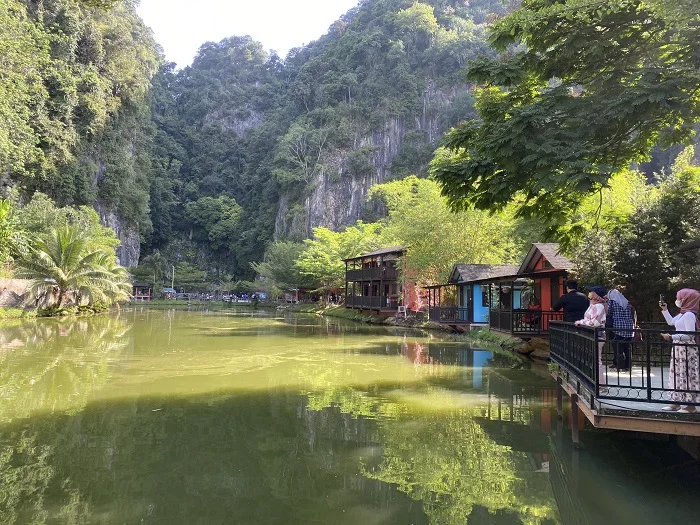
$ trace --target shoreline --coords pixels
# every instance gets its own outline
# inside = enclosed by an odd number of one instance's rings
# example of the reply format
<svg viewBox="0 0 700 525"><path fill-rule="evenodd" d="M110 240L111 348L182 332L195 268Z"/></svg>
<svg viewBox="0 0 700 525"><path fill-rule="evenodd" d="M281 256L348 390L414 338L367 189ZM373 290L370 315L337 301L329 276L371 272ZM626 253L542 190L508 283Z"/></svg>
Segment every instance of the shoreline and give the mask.
<svg viewBox="0 0 700 525"><path fill-rule="evenodd" d="M334 317L369 324L392 326L440 332L444 338L448 340L469 342L476 344L494 347L513 352L521 356L525 354L518 351L524 344L521 339L492 332L487 329L475 330L462 333L455 333L446 326L427 321L419 321L414 318L385 317L373 314L361 313L356 310L346 308L341 305L335 306L300 305L293 305L278 307L279 310L301 313L307 313L321 316Z"/></svg>
<svg viewBox="0 0 700 525"><path fill-rule="evenodd" d="M269 303L224 303L217 301L160 300L147 302L135 302L102 310L87 308L66 307L55 313L18 308L0 307L0 327L6 325L29 320L56 318L89 317L106 313L123 308L143 307L155 310L172 309L200 309L204 308L215 311L225 311L234 309L278 311L338 318L361 323L423 330L440 333L442 338L452 341L465 342L504 350L525 357L531 353L523 351L525 344L521 339L483 329L460 333L456 333L446 326L427 321L419 321L414 318L387 317L346 308L341 305L320 306L316 304L292 304L280 305ZM536 353L530 357L547 358L546 354Z"/></svg>

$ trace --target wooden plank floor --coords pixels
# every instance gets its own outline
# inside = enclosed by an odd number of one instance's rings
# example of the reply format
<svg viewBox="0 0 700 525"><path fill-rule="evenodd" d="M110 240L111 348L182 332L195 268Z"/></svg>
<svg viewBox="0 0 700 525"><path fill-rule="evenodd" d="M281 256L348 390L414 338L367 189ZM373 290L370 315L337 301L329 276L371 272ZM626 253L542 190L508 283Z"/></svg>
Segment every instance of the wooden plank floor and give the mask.
<svg viewBox="0 0 700 525"><path fill-rule="evenodd" d="M568 395L580 393L582 397L578 400L577 405L594 427L621 430L693 436L700 436L700 414L687 414L675 412L667 412L660 409L668 403L649 403L645 401L637 401L639 389L645 386L641 368L635 367L630 373L620 374L619 380L616 374L609 374L607 379L609 392L601 395L619 398L619 399L594 398L592 405L573 376L568 384L566 378L562 376L562 386ZM652 372L652 386L661 386L662 370L656 367ZM668 371L664 369L664 385L668 385ZM558 374L553 372L553 377L557 380ZM646 388L643 393L646 400Z"/></svg>

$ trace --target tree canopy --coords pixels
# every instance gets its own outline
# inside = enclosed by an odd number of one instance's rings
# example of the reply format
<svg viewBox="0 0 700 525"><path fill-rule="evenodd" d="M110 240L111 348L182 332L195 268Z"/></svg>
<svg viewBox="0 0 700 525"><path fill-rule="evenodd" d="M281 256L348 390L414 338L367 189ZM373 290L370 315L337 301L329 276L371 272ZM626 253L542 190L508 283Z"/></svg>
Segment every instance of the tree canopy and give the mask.
<svg viewBox="0 0 700 525"><path fill-rule="evenodd" d="M543 217L555 224L563 224L578 207L581 195L592 194L607 186L612 175L628 168L631 162L647 159L653 146L689 142L700 113L698 89L700 78L700 57L695 50L700 33L700 6L697 2L668 0L618 0L601 2L596 0L524 0L521 7L491 27L490 43L505 55L497 59L481 58L470 64L468 78L479 83L477 108L480 120L465 122L450 132L444 142L451 154L436 156L432 169L454 208L502 209L520 195L519 214Z"/></svg>

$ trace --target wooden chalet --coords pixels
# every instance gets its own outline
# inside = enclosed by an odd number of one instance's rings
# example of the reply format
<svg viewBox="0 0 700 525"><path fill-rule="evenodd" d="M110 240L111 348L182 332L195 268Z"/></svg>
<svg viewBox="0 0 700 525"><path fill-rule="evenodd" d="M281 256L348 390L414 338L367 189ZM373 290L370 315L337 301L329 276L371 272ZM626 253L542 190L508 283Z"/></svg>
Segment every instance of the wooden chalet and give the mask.
<svg viewBox="0 0 700 525"><path fill-rule="evenodd" d="M132 288L132 296L134 301L139 302L151 301L152 295L152 285L145 283L133 283Z"/></svg>
<svg viewBox="0 0 700 525"><path fill-rule="evenodd" d="M563 319L563 312L552 311L552 306L565 292L565 283L568 273L574 269L574 264L559 252L559 245L555 243L534 243L515 275L490 280L492 302L489 314L489 329L517 336L548 335L550 321L559 321Z"/></svg>
<svg viewBox="0 0 700 525"><path fill-rule="evenodd" d="M471 327L487 327L492 330L522 337L547 335L550 321L563 319L563 313L552 311L552 305L565 291L565 283L568 273L574 266L570 260L559 253L559 245L554 243L535 243L519 267L507 265L456 265L452 273L449 284L429 287L430 318L435 322L451 325L467 325Z"/></svg>
<svg viewBox="0 0 700 525"><path fill-rule="evenodd" d="M346 266L345 303L347 308L366 310L374 310L380 312L396 312L401 303L403 288L400 276L405 250L405 246L394 246L344 260Z"/></svg>
<svg viewBox="0 0 700 525"><path fill-rule="evenodd" d="M512 265L456 264L453 269L447 284L427 287L430 321L452 325L462 325L467 328L488 326L489 320L490 291L488 281L503 276L514 275L519 267Z"/></svg>

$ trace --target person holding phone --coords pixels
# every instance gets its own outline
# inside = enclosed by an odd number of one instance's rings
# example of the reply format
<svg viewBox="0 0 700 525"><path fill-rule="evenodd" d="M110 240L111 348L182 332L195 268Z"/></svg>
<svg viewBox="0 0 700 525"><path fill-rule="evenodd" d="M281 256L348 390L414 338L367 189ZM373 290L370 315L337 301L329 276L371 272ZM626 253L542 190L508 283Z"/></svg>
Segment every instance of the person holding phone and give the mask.
<svg viewBox="0 0 700 525"><path fill-rule="evenodd" d="M689 403L700 403L700 356L695 336L688 334L671 334L665 333L661 335L663 339L674 343L669 370L669 383L673 389L689 391L694 393L678 392L672 392L671 397L673 404L661 408L666 411L675 411L687 413L695 413L697 409L694 405L686 405L683 409L680 404ZM666 303L663 296L660 296L660 307L666 322L680 332L700 332L700 322L698 318L698 311L700 307L700 292L693 289L685 288L677 291L675 305L681 310L677 316L671 317Z"/></svg>

